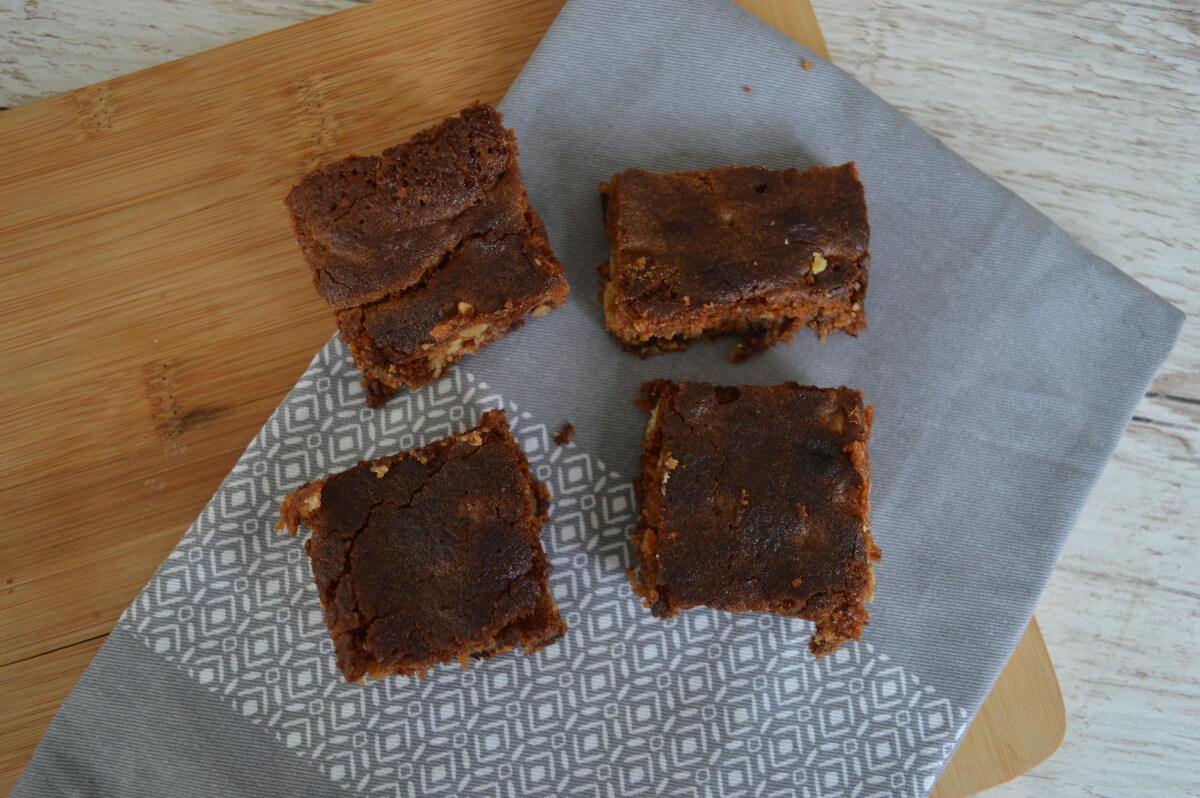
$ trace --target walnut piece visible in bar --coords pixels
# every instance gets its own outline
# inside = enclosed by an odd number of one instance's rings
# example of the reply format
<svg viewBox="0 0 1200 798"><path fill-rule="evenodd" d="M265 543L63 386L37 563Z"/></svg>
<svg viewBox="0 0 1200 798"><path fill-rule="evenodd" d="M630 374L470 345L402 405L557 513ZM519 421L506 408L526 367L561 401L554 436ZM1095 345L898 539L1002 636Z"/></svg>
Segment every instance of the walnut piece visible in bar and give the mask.
<svg viewBox="0 0 1200 798"><path fill-rule="evenodd" d="M601 269L604 279L603 301L606 325L623 347L644 355L685 348L694 339L732 333L741 339L732 356L735 362L791 337L796 330L808 325L822 338L836 329L854 335L866 327L863 307L869 272L869 227L863 189L853 162L833 168L775 171L753 166L660 174L631 168L600 186L611 258Z"/></svg>
<svg viewBox="0 0 1200 798"><path fill-rule="evenodd" d="M651 413L643 441L641 472L634 482L642 513L633 535L638 571L630 574L634 589L655 616L665 618L699 605L735 612L760 611L807 619L817 624L809 647L818 657L831 652L848 640L859 640L870 616L865 604L874 594L874 564L880 558L869 520L870 473L868 443L873 412L859 392L848 388L826 389L798 385L721 387L703 383L659 381L644 385L642 407Z"/></svg>
<svg viewBox="0 0 1200 798"><path fill-rule="evenodd" d="M340 333L363 374L370 405L379 407L402 386L415 388L444 375L452 363L521 327L527 315L539 318L565 302L569 291L562 268L549 245L541 219L529 204L517 161L517 140L494 109L479 103L377 156L352 156L314 170L289 192L287 202L295 230L318 291L334 309Z"/></svg>
<svg viewBox="0 0 1200 798"><path fill-rule="evenodd" d="M527 655L559 639L567 630L546 582L551 569L538 536L547 519L549 492L531 475L525 455L511 434L503 411L488 411L477 428L429 444L419 449L381 458L311 482L284 499L279 526L295 533L302 526L313 530L306 544L339 667L348 682L397 675L424 675L434 664L495 656L520 645Z"/></svg>

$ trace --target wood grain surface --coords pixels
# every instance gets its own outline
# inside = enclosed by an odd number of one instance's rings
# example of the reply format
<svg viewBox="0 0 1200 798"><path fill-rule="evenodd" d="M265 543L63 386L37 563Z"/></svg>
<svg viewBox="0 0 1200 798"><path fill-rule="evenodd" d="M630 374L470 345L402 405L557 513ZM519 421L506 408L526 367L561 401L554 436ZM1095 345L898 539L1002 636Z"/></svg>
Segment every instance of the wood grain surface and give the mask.
<svg viewBox="0 0 1200 798"><path fill-rule="evenodd" d="M818 3L837 61L978 164L1018 190L1090 246L1194 314L1197 304L1195 208L1187 202L1196 184L1197 147L1181 134L1195 119L1195 35L1184 10L1125 3L1093 3L1083 10L1056 4L1018 2L975 8L946 3ZM1179 794L1194 770L1183 766L1197 742L1197 684L1184 663L1196 654L1196 581L1177 564L1196 559L1196 410L1196 336L1194 316L1084 515L1038 615L1063 619L1047 633L1079 665L1065 682L1074 723L1064 752L1012 787L1013 794L1087 789L1096 794L1136 794L1133 755L1146 749L1141 740L1154 739L1158 760L1179 763L1164 794ZM0 105L12 105L344 6L347 2L178 2L127 0L115 15L80 2L0 4ZM158 548L131 590L135 591L191 519L189 514ZM1135 644L1147 631L1166 655L1152 664L1136 656ZM109 561L113 567L145 550L156 525L138 527L138 544ZM100 129L106 124L105 97L92 95L82 105ZM193 453L204 445L194 433L208 418L183 409ZM8 697L13 670L0 667L0 696ZM178 384L183 364L176 362L162 384ZM7 655L7 630L0 628L0 656ZM178 457L188 458L186 441L175 440ZM215 473L223 474L248 434ZM0 586L13 573L5 562L0 568ZM1174 626L1152 623L1159 616L1176 619ZM1105 756L1108 745L1129 756ZM1174 158L1158 164L1159 152Z"/></svg>
<svg viewBox="0 0 1200 798"><path fill-rule="evenodd" d="M0 735L3 739L0 749L0 793L7 794L15 783L58 708L103 643L106 634L0 668L0 696L4 697L0 710Z"/></svg>
<svg viewBox="0 0 1200 798"><path fill-rule="evenodd" d="M936 784L929 798L958 798L975 794L1003 783L1029 770L1053 754L1062 742L1067 727L1061 691L1038 625L1035 619L1030 625L965 736L958 750Z"/></svg>
<svg viewBox="0 0 1200 798"><path fill-rule="evenodd" d="M1035 770L988 794L994 798L1033 796L1200 796L1200 575L1200 451L1200 41L1200 15L1194 1L1075 0L813 0L834 60L955 150L1041 210L1092 251L1168 299L1188 315L1178 342L1150 389L1082 513L1036 611L1058 674L1069 719L1062 748Z"/></svg>

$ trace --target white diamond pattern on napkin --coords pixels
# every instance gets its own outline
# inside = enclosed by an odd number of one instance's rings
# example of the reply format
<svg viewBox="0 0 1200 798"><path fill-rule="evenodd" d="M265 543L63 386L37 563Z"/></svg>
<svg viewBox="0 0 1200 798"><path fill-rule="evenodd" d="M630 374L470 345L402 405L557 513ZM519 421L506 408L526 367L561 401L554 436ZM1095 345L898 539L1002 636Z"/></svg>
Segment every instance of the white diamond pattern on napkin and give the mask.
<svg viewBox="0 0 1200 798"><path fill-rule="evenodd" d="M556 446L546 426L459 367L435 384L396 397L380 412L365 408L357 373L342 343L334 341L320 353L293 392L264 426L197 522L120 621L155 653L180 667L193 681L222 696L235 714L270 731L283 746L313 761L332 782L365 794L392 796L642 795L817 798L924 795L967 727L966 713L867 643L851 644L818 662L806 649L812 625L795 619L694 609L667 623L653 618L632 593L625 573L631 559L629 540L637 514L630 474L619 474L576 446ZM534 471L555 495L543 541L554 568L550 583L570 630L560 642L528 658L513 653L459 670L458 665L436 667L425 680L395 678L359 685L342 682L302 542L274 529L283 496L317 476L468 429L491 407L504 407Z"/></svg>

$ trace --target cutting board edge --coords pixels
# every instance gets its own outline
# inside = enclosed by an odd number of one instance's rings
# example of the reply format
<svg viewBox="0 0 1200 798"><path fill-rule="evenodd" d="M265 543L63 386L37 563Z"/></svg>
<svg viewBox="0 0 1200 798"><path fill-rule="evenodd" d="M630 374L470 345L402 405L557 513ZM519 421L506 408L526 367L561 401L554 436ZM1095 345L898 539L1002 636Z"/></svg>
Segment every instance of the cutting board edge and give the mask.
<svg viewBox="0 0 1200 798"><path fill-rule="evenodd" d="M139 81L156 80L159 76L195 63L194 59L204 58L215 59L228 48L247 47L247 43L266 37L286 36L289 32L336 17L343 22L353 19L355 15L369 16L373 9L372 5L351 8L328 16L278 29L178 60L150 67L142 70L11 109L0 116L0 131L21 125L25 119L42 114L52 115L64 109L68 117L77 116L80 104L91 96L99 88L115 85L135 84ZM1062 710L1062 698L1057 678L1035 622L1030 625L1036 639L1034 643L1044 658L1040 679L1049 678L1048 685L1057 697L1062 723L1057 732L1057 741L1035 759L1031 757L1021 769L985 786L1001 783L1035 766L1053 753L1061 742L1065 733L1065 714ZM803 12L812 18L813 28L819 38L820 31L808 2L789 4L773 0L743 0L741 4L769 22L776 22L777 18L771 15L770 9L803 6ZM806 42L811 49L828 57L828 52L822 37L814 41ZM48 651L5 666L1 670L36 661L53 653ZM976 719L974 726L987 716L991 694ZM965 751L961 746L945 773L954 774L954 764ZM957 798L960 793L937 793L938 798ZM83 668L78 668L73 676L67 675L72 686ZM801 41L805 41L793 29L783 30ZM1016 652L1021 651L1031 633L1027 632ZM778 24L785 25L787 19L796 17L785 13ZM998 689L1003 689L1003 674L997 684ZM969 730L963 746L970 742L971 734ZM947 783L945 774L938 788ZM87 641L77 641L77 645Z"/></svg>

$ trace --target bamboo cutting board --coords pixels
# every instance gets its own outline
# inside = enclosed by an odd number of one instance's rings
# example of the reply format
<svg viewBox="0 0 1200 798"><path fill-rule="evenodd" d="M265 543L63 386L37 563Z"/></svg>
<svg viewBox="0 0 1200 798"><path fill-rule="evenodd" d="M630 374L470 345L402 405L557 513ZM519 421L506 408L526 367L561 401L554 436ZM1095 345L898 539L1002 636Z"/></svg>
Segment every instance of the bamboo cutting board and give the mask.
<svg viewBox="0 0 1200 798"><path fill-rule="evenodd" d="M348 151L377 152L478 98L497 103L552 20L563 0L381 0L368 5L0 113L0 351L6 361L0 385L0 437L6 449L0 465L0 681L0 792L11 788L51 717L122 611L185 531L258 428L334 330L332 317L314 293L280 202L289 185L307 168ZM1033 623L934 793L941 798L956 798L1007 780L1040 762L1059 745L1065 724L1057 683L1037 627ZM807 1L743 0L741 4L823 55L825 45Z"/></svg>

